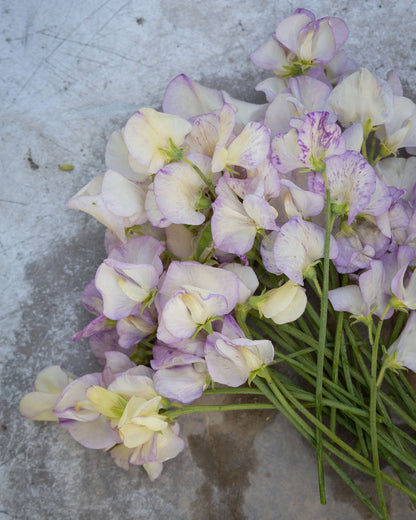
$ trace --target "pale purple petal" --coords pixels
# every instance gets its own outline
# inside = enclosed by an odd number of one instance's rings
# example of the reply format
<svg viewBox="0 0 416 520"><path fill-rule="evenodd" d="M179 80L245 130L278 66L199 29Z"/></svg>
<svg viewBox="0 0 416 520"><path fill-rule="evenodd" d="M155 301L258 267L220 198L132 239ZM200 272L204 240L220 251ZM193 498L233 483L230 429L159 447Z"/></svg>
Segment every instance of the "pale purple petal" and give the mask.
<svg viewBox="0 0 416 520"><path fill-rule="evenodd" d="M120 442L120 436L111 426L107 418L100 416L99 418L91 422L81 422L68 420L61 421L61 426L65 428L75 440L86 448L95 449L106 449Z"/></svg>
<svg viewBox="0 0 416 520"><path fill-rule="evenodd" d="M164 95L163 104L163 111L169 113L178 115L186 119L202 114L209 113L221 108L224 102L221 92L204 86L192 80L184 74L180 74L169 83Z"/></svg>
<svg viewBox="0 0 416 520"><path fill-rule="evenodd" d="M205 219L205 215L201 212L196 210L196 206L202 191L206 186L204 182L192 166L183 162L175 162L167 165L158 172L154 179L154 191L156 203L162 214L171 222L177 224L200 225ZM201 169L202 172L208 177L210 170L210 159L199 154L192 154L188 158Z"/></svg>
<svg viewBox="0 0 416 520"><path fill-rule="evenodd" d="M283 46L274 39L263 44L253 52L250 54L250 58L256 66L268 70L277 70L284 71L283 67L289 65L285 50Z"/></svg>
<svg viewBox="0 0 416 520"><path fill-rule="evenodd" d="M277 235L274 245L274 261L277 268L298 284L303 285L303 270L318 259L323 258L324 254L325 230L322 228L308 221L304 221L299 217L293 217L287 223L283 225L280 231ZM331 235L329 258L335 258L338 253L336 242Z"/></svg>
<svg viewBox="0 0 416 520"><path fill-rule="evenodd" d="M279 23L276 29L275 34L276 39L295 54L299 55L299 33L306 25L315 20L315 17L312 12L303 9L302 12L296 12Z"/></svg>
<svg viewBox="0 0 416 520"><path fill-rule="evenodd" d="M336 288L328 292L328 298L333 307L336 311L345 311L357 316L367 316L369 313L369 309L364 301L360 290L357 285L348 285L348 286Z"/></svg>
<svg viewBox="0 0 416 520"><path fill-rule="evenodd" d="M206 369L200 371L195 369L194 366L189 365L157 370L154 376L155 389L160 395L179 402L187 404L202 396L203 391L207 385L207 373ZM205 366L205 362L200 364Z"/></svg>

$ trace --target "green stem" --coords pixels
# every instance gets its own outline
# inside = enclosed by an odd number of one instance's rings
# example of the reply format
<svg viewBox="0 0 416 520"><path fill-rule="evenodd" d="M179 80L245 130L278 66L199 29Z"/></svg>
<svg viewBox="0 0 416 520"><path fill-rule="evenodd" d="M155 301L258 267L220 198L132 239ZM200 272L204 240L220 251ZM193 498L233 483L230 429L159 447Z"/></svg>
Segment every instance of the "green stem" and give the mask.
<svg viewBox="0 0 416 520"><path fill-rule="evenodd" d="M343 342L343 323L344 313L340 311L337 316L337 320L334 349L332 371L332 379L335 385L338 381L339 363L341 345ZM330 420L330 426L331 430L335 433L336 421L336 410L334 407L331 411Z"/></svg>
<svg viewBox="0 0 416 520"><path fill-rule="evenodd" d="M209 189L212 195L216 198L216 193L215 188L213 184L205 175L200 168L184 156L180 158L186 163L192 167L198 174L199 176L207 186Z"/></svg>
<svg viewBox="0 0 416 520"><path fill-rule="evenodd" d="M170 410L163 412L164 416L170 419L175 419L180 416L188 414L204 412L219 412L230 411L253 410L266 410L273 409L276 407L272 404L266 403L242 403L240 404L216 405L205 405L185 406L178 410Z"/></svg>
<svg viewBox="0 0 416 520"><path fill-rule="evenodd" d="M326 187L326 227L324 249L323 280L321 298L321 306L319 330L319 344L317 356L316 395L316 418L320 423L322 420L323 377L325 354L328 312L329 268L330 241L332 228L335 218L331 214L331 207L330 192L325 171L324 176ZM323 448L322 431L318 428L316 429L317 451L318 479L321 504L326 504L324 473L323 462Z"/></svg>
<svg viewBox="0 0 416 520"><path fill-rule="evenodd" d="M224 388L220 388L208 389L203 392L203 395L223 395L227 394L244 395L263 395L262 392L255 388L237 387L236 388L232 387L228 387Z"/></svg>
<svg viewBox="0 0 416 520"><path fill-rule="evenodd" d="M380 470L380 464L378 451L377 420L376 416L377 412L377 373L378 351L379 342L383 321L389 309L389 306L387 306L378 324L373 344L372 345L371 369L370 390L370 423L371 443L373 463L377 490L381 510L386 520L388 519L388 513L384 495Z"/></svg>

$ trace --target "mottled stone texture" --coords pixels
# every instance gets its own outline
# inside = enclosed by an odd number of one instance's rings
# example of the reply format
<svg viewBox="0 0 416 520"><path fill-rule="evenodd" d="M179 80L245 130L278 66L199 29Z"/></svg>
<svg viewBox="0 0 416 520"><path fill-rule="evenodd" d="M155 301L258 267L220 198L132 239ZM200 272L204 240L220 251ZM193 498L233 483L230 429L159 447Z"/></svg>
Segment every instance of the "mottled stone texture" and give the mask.
<svg viewBox="0 0 416 520"><path fill-rule="evenodd" d="M103 257L103 229L91 217L65 209L64 202L104 168L104 146L109 135L140 106L159 107L165 86L172 77L182 72L207 85L225 89L238 98L262 102L262 96L254 91L254 84L267 75L250 63L247 55L270 36L277 23L299 6L290 1L210 0L73 0L1 0L0 17L1 64L0 93L2 103L0 208L1 294L0 362L2 366L0 404L0 520L86 520L95 519L198 520L235 519L284 520L369 519L373 517L346 487L328 470L327 484L328 506L319 505L314 454L309 447L280 415L255 412L223 415L189 416L181 421L188 448L176 459L167 463L160 479L151 484L140 467L127 473L115 466L108 455L80 447L57 425L29 422L18 416L18 403L40 369L49 364L59 364L79 375L98 369L84 342L73 343L70 338L90 320L80 303L80 295ZM407 94L415 99L416 4L407 0L392 2L369 0L316 0L303 3L319 16L334 15L345 18L352 33L346 48L358 62L385 77L388 70L397 66ZM388 490L387 497L393 520L406 520L414 516L406 498ZM61 171L58 166L64 163L74 164L74 171ZM373 486L359 476L358 482L374 494Z"/></svg>

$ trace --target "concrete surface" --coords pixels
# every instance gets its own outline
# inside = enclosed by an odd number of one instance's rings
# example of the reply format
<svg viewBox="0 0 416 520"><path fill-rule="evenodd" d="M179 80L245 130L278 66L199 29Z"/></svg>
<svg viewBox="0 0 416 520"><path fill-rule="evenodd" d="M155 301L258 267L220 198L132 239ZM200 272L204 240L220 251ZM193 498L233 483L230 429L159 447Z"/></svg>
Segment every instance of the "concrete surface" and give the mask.
<svg viewBox="0 0 416 520"><path fill-rule="evenodd" d="M60 426L23 420L18 413L18 403L38 372L48 364L60 364L80 376L98 368L85 343L73 343L69 338L90 320L80 303L81 292L103 258L103 228L87 215L65 209L64 202L94 176L103 172L104 147L109 134L141 106L159 107L166 83L181 71L209 86L229 90L234 97L262 101L252 88L265 75L248 61L249 52L268 39L278 22L299 6L291 1L208 0L5 0L1 1L0 36L1 53L0 98L2 103L0 208L1 294L0 361L2 365L0 423L0 520L115 520L204 520L229 519L290 520L369 519L373 516L329 470L327 476L328 506L319 505L314 453L284 419L275 414L232 412L228 415L190 416L181 421L188 448L178 458L167 463L160 479L151 484L140 467L127 473L115 466L108 455L80 447ZM313 0L302 3L319 16L336 15L344 18L351 30L347 50L357 61L383 76L396 65L408 96L415 98L416 6L412 1ZM406 520L415 516L406 498L388 490L387 497L393 520ZM73 172L62 172L57 166L63 163L75 164ZM373 494L372 485L362 479L358 481Z"/></svg>

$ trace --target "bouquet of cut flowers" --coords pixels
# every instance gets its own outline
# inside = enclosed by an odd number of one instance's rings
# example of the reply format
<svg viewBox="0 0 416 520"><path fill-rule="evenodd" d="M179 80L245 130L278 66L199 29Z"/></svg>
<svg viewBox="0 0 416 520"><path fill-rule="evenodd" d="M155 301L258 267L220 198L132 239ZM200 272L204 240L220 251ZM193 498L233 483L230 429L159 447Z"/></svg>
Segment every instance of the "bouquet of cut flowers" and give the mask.
<svg viewBox="0 0 416 520"><path fill-rule="evenodd" d="M272 39L251 53L252 62L273 74L256 86L268 100L262 106L234 99L226 92L208 88L181 74L169 83L163 99L163 112L143 107L109 138L105 154L107 171L87 184L66 205L90 214L106 226L105 244L107 256L84 291L82 303L96 317L72 339L89 338L89 346L104 369L78 377L57 366L46 367L36 378L33 389L20 401L20 412L29 419L57 421L84 447L108 451L118 466L141 465L153 481L160 475L164 463L185 449L178 422L183 414L248 409L278 409L316 450L320 499L325 504L324 462L332 468L380 520L389 518L383 489L388 485L398 488L416 504L416 394L404 369L416 370L416 157L416 105L404 96L398 74L394 69L385 80L356 65L341 48L349 35L345 22L332 16L318 19L308 10L298 9L278 25ZM374 477L379 501L374 504L351 478L349 468ZM201 405L200 396L224 394L261 396L254 401ZM395 476L380 469L388 464Z"/></svg>

